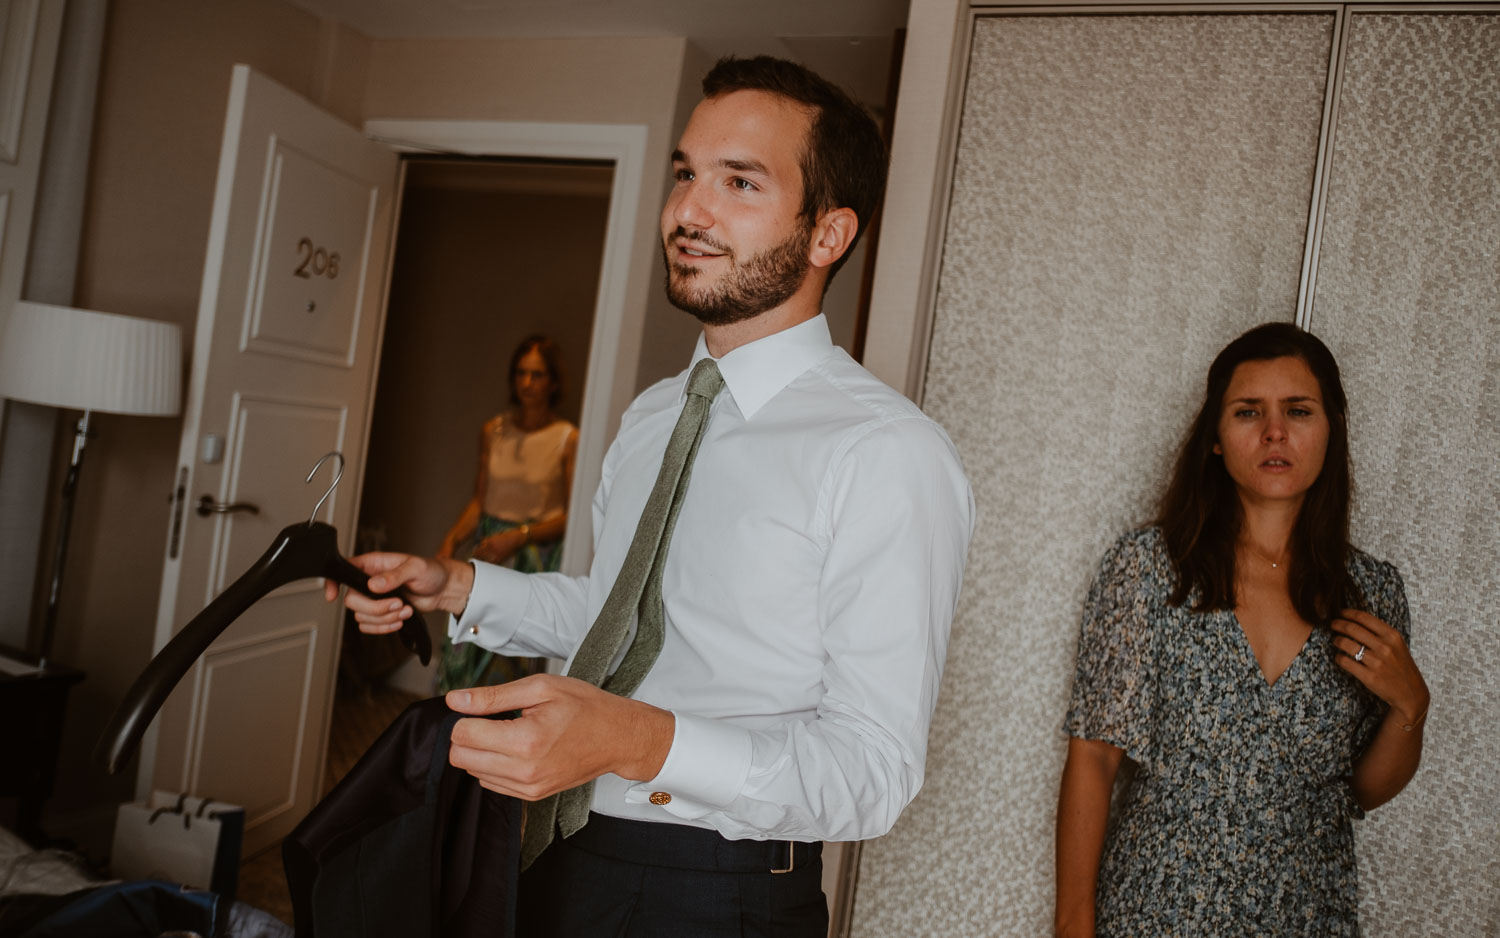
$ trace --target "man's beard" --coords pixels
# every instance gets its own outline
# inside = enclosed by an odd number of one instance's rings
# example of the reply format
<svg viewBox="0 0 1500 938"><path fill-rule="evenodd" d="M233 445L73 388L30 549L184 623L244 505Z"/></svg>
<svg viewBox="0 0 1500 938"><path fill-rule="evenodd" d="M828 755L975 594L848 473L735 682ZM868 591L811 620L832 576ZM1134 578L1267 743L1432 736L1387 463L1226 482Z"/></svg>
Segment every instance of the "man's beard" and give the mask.
<svg viewBox="0 0 1500 938"><path fill-rule="evenodd" d="M697 268L681 265L674 267L669 259L667 240L663 241L663 256L666 267L666 294L673 305L693 315L705 325L726 325L748 320L782 304L792 297L800 287L809 269L808 251L812 226L799 226L786 240L751 257L743 264L736 263L733 252L724 252L732 267L731 271L716 287L696 291L692 289L694 281L705 274ZM700 233L678 227L669 237L694 239L717 249L722 246Z"/></svg>

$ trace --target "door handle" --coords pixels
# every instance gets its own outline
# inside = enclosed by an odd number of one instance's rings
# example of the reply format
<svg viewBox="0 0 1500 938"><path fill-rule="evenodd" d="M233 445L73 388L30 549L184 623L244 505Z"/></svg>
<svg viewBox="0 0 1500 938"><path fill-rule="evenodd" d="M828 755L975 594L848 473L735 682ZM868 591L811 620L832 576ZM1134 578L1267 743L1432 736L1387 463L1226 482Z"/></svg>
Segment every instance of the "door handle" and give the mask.
<svg viewBox="0 0 1500 938"><path fill-rule="evenodd" d="M207 516L211 514L225 514L241 512L252 514L259 514L259 507L250 503L217 503L211 495L206 494L201 496L197 503L195 510L199 516Z"/></svg>
<svg viewBox="0 0 1500 938"><path fill-rule="evenodd" d="M169 541L168 560L177 560L180 551L183 520L186 498L186 483L188 476L188 468L184 466L180 468L176 487L168 498L171 505L171 523Z"/></svg>

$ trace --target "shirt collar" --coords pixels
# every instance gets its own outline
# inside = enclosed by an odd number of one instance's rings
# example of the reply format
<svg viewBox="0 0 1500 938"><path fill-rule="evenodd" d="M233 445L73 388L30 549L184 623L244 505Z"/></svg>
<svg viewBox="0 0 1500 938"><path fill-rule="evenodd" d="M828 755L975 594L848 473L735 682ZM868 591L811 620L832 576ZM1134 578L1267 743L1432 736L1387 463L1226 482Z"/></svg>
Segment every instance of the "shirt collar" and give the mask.
<svg viewBox="0 0 1500 938"><path fill-rule="evenodd" d="M748 420L775 395L824 357L833 346L826 318L821 313L812 319L739 347L716 360L726 386L743 416ZM687 377L699 360L710 357L704 337L700 333L689 368L682 376L684 394Z"/></svg>

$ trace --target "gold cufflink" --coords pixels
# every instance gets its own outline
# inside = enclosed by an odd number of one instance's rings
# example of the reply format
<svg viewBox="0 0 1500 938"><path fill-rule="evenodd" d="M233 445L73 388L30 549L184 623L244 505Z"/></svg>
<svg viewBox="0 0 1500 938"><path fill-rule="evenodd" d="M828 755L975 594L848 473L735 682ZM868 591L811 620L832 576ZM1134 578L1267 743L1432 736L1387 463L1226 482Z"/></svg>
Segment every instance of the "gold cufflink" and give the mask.
<svg viewBox="0 0 1500 938"><path fill-rule="evenodd" d="M660 806L671 803L672 797L669 793L663 792L653 792L649 797L649 801L653 804Z"/></svg>

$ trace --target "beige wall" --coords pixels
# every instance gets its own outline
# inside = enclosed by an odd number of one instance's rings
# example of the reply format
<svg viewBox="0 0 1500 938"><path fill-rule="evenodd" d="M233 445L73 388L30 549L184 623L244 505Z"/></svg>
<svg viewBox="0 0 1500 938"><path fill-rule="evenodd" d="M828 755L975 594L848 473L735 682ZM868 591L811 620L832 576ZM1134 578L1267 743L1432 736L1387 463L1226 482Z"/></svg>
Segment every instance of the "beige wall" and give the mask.
<svg viewBox="0 0 1500 938"><path fill-rule="evenodd" d="M208 4L190 0L115 0L110 11L102 63L86 214L80 251L76 303L83 307L178 322L184 329L183 348L191 349L231 66L243 62L348 120L357 120L367 40L280 0L238 0ZM101 415L82 474L55 651L57 660L89 673L70 699L55 799L49 806L55 829L82 835L87 847L108 836L113 801L132 795L133 773L106 780L87 762L88 754L113 707L150 656L172 478L181 420Z"/></svg>

